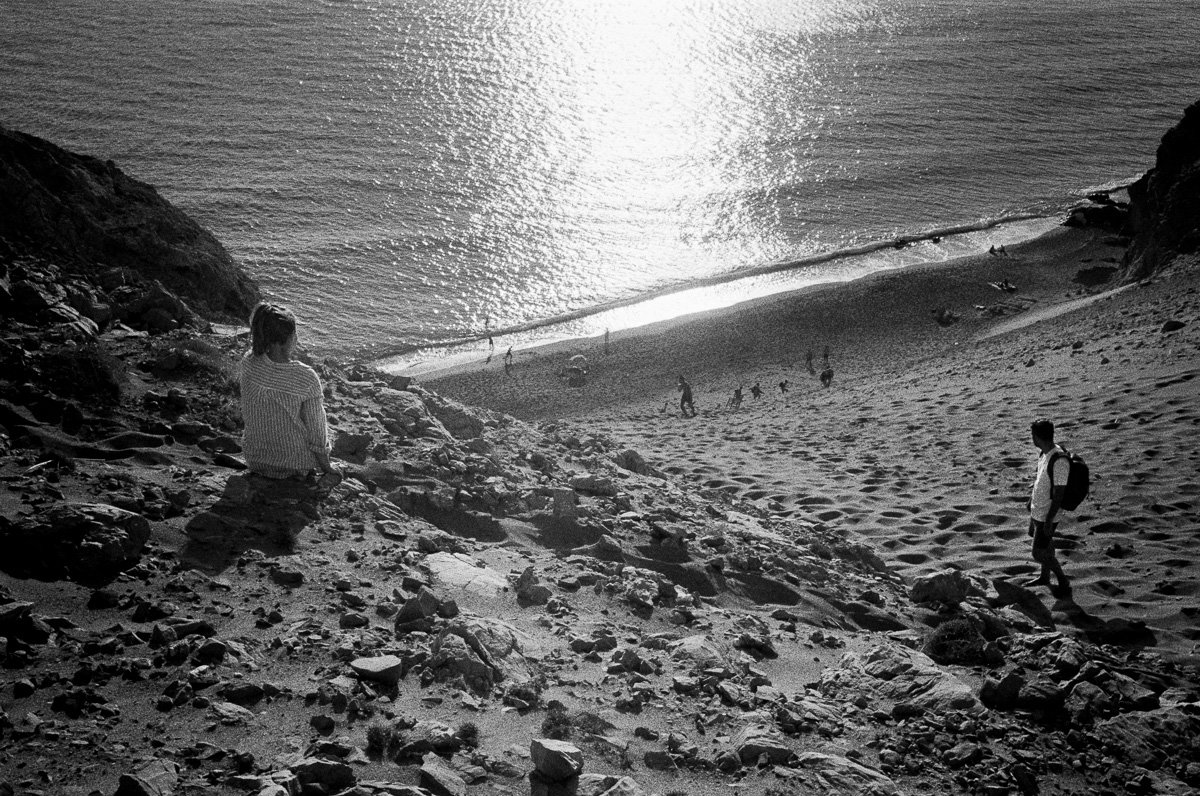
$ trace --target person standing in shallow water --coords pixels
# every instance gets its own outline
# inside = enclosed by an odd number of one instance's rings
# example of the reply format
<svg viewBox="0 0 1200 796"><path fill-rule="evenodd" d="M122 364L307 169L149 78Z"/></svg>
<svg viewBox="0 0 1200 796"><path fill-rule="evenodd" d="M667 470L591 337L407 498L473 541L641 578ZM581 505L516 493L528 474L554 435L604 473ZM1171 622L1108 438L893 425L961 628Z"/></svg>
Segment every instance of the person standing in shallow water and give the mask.
<svg viewBox="0 0 1200 796"><path fill-rule="evenodd" d="M293 359L297 343L296 320L290 311L279 305L259 303L250 316L252 347L239 363L238 370L244 426L243 451L250 471L272 478L307 477L315 471L327 476L336 476L330 458L327 424L320 379L311 367Z"/></svg>
<svg viewBox="0 0 1200 796"><path fill-rule="evenodd" d="M1051 573L1057 580L1057 590L1064 593L1070 591L1070 584L1055 553L1054 536L1057 525L1056 518L1062 502L1070 472L1070 463L1065 451L1054 442L1055 428L1053 422L1043 419L1031 423L1031 436L1033 444L1040 450L1033 487L1028 503L1030 515L1029 535L1032 539L1032 557L1041 567L1041 574L1024 585L1028 586L1051 585Z"/></svg>

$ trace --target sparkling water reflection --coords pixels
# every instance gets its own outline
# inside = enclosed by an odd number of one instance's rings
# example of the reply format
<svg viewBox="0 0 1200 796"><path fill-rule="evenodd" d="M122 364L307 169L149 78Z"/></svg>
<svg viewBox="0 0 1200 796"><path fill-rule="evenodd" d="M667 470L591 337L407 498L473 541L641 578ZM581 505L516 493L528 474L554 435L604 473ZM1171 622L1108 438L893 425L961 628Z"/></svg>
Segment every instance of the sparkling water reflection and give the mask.
<svg viewBox="0 0 1200 796"><path fill-rule="evenodd" d="M0 27L0 104L6 123L121 163L213 229L273 295L295 306L318 348L340 354L462 338L490 328L525 325L715 276L949 226L1060 209L1097 184L1133 177L1151 164L1157 139L1194 97L1193 41L1200 40L1200 10L1168 0L962 3L958 0L404 0L245 0L237 3L143 0L98 5L82 0L13 0Z"/></svg>

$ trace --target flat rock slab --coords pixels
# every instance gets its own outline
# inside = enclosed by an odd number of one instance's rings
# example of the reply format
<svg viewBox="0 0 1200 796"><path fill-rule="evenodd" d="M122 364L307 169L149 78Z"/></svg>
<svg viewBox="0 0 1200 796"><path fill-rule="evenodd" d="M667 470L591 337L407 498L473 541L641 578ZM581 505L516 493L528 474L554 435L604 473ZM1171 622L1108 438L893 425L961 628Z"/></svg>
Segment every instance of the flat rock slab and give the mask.
<svg viewBox="0 0 1200 796"><path fill-rule="evenodd" d="M350 663L351 668L360 679L392 685L401 679L404 669L403 661L399 657L392 655L384 655L380 656L359 658Z"/></svg>
<svg viewBox="0 0 1200 796"><path fill-rule="evenodd" d="M426 556L425 562L435 580L445 586L459 589L478 596L495 597L510 587L505 575L486 567L482 567L474 560L465 554L440 552Z"/></svg>

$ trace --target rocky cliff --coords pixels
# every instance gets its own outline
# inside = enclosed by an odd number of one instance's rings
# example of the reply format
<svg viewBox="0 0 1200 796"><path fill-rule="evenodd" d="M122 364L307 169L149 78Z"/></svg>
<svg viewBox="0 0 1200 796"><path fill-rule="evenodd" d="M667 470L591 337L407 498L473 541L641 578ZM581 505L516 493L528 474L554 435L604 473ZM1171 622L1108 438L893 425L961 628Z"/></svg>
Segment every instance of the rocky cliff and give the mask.
<svg viewBox="0 0 1200 796"><path fill-rule="evenodd" d="M54 262L67 271L91 276L114 269L126 269L147 280L156 280L169 291L180 296L199 313L213 319L244 319L258 298L258 287L237 265L214 236L160 196L153 187L127 176L113 162L72 153L38 137L0 127L0 245L0 250L13 259L30 256Z"/></svg>
<svg viewBox="0 0 1200 796"><path fill-rule="evenodd" d="M1165 134L1157 151L1156 165L1129 188L1131 201L1130 224L1134 237L1124 262L1129 279L1140 279L1151 275L1162 268L1178 255L1190 253L1200 249L1200 101L1187 108L1181 121Z"/></svg>

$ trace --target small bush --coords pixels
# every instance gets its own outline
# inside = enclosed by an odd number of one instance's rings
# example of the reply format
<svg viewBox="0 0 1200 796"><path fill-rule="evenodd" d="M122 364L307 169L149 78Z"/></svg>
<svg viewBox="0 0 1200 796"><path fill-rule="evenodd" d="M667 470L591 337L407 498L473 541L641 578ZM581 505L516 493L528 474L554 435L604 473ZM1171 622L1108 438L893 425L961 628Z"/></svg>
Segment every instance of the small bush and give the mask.
<svg viewBox="0 0 1200 796"><path fill-rule="evenodd" d="M369 725L367 729L366 755L373 760L381 759L387 748L389 739L391 734L391 729L378 721Z"/></svg>
<svg viewBox="0 0 1200 796"><path fill-rule="evenodd" d="M976 665L988 663L990 658L986 649L986 642L974 624L966 618L955 618L942 623L929 636L925 644L925 652L935 661L940 664Z"/></svg>
<svg viewBox="0 0 1200 796"><path fill-rule="evenodd" d="M559 740L565 740L570 738L574 730L573 721L564 707L555 706L548 711L541 728L541 733L543 737Z"/></svg>
<svg viewBox="0 0 1200 796"><path fill-rule="evenodd" d="M85 399L92 403L112 405L119 402L126 377L125 367L120 360L95 345L73 347L65 346L47 351L38 358L37 364L43 385L61 397Z"/></svg>
<svg viewBox="0 0 1200 796"><path fill-rule="evenodd" d="M473 749L478 747L480 738L478 726L472 722L468 721L460 724L455 733L456 737L463 746Z"/></svg>
<svg viewBox="0 0 1200 796"><path fill-rule="evenodd" d="M373 760L379 760L385 757L394 758L404 740L404 734L395 727L378 721L370 724L367 729L366 755Z"/></svg>
<svg viewBox="0 0 1200 796"><path fill-rule="evenodd" d="M576 713L573 719L573 723L582 733L596 735L604 735L612 729L613 725L598 715L593 713L585 712Z"/></svg>

